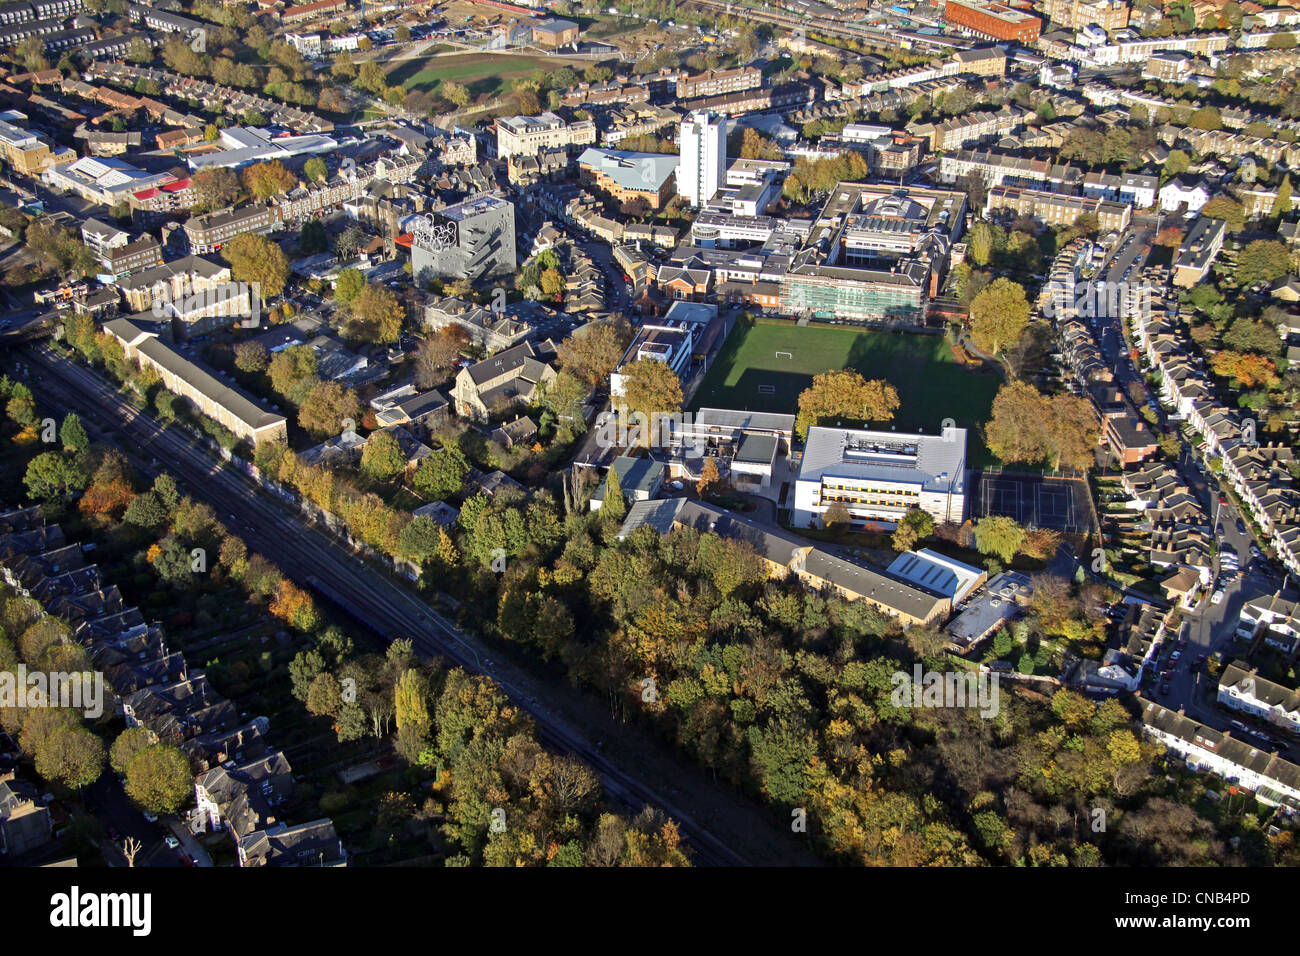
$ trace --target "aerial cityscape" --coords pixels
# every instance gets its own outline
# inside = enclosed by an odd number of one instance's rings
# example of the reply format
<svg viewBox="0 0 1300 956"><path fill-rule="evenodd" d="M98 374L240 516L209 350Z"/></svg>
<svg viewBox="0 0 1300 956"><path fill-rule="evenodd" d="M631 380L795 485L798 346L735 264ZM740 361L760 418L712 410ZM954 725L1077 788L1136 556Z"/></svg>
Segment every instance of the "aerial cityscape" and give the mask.
<svg viewBox="0 0 1300 956"><path fill-rule="evenodd" d="M90 870L269 867L1271 867L1300 865L1300 211L1300 0L434 0L154 0L16 0L0 10L0 866ZM51 924L89 924L74 885Z"/></svg>

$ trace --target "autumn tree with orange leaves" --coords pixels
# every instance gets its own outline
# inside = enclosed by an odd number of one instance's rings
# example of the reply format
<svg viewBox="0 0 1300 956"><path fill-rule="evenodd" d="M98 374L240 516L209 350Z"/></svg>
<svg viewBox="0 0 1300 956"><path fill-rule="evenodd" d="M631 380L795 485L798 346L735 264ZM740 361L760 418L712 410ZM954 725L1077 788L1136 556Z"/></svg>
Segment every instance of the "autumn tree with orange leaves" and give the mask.
<svg viewBox="0 0 1300 956"><path fill-rule="evenodd" d="M1215 354L1212 360L1212 368L1216 375L1229 378L1241 386L1248 388L1260 387L1271 388L1280 382L1273 360L1254 353L1225 350Z"/></svg>

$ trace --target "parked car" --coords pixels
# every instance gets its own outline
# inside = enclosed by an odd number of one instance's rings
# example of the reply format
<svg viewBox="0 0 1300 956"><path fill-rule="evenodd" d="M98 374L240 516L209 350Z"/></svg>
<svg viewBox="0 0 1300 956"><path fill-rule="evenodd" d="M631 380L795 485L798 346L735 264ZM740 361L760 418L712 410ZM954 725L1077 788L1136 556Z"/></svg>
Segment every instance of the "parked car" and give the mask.
<svg viewBox="0 0 1300 956"><path fill-rule="evenodd" d="M1168 681L1165 681L1161 683L1159 690L1160 695L1164 696L1169 694L1170 690L1170 685Z"/></svg>
<svg viewBox="0 0 1300 956"><path fill-rule="evenodd" d="M180 841L174 836L169 834L165 837L164 842L169 848L174 850L180 848Z"/></svg>
<svg viewBox="0 0 1300 956"><path fill-rule="evenodd" d="M1212 593L1211 602L1213 605L1217 605L1221 603L1224 597L1224 592L1221 588Z"/></svg>

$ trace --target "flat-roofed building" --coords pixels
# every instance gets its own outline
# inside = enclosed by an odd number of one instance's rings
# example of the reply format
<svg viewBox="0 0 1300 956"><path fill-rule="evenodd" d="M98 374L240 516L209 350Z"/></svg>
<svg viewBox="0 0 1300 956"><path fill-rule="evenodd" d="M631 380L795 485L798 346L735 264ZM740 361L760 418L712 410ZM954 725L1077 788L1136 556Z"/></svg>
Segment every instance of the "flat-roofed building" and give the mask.
<svg viewBox="0 0 1300 956"><path fill-rule="evenodd" d="M793 519L794 527L818 527L831 506L842 506L854 526L888 530L894 528L910 508L920 508L939 523L960 523L966 516L966 429L948 427L938 436L815 426L810 428L795 487Z"/></svg>
<svg viewBox="0 0 1300 956"><path fill-rule="evenodd" d="M676 82L676 95L679 100L687 100L729 94L762 87L762 71L756 67L745 66L726 70L708 71L698 74L679 77Z"/></svg>
<svg viewBox="0 0 1300 956"><path fill-rule="evenodd" d="M465 278L483 280L514 273L516 266L515 208L511 202L486 193L482 193L457 203L412 219L405 225L412 237L412 273L420 283L433 278Z"/></svg>
<svg viewBox="0 0 1300 956"><path fill-rule="evenodd" d="M1177 287L1192 288L1204 281L1223 246L1227 230L1225 221L1201 216L1192 227L1175 257L1172 282Z"/></svg>
<svg viewBox="0 0 1300 956"><path fill-rule="evenodd" d="M1039 38L1042 22L1039 18L1023 10L990 0L948 0L944 9L945 22L961 31L998 41L1013 41L1023 43L1031 43Z"/></svg>
<svg viewBox="0 0 1300 956"><path fill-rule="evenodd" d="M580 175L584 181L606 193L620 203L640 199L644 200L652 211L661 209L675 193L675 178L679 163L678 155L589 148L578 157Z"/></svg>
<svg viewBox="0 0 1300 956"><path fill-rule="evenodd" d="M6 163L19 172L31 176L39 175L56 161L50 145L35 134L7 122L0 121L0 154ZM76 155L67 150L69 158Z"/></svg>

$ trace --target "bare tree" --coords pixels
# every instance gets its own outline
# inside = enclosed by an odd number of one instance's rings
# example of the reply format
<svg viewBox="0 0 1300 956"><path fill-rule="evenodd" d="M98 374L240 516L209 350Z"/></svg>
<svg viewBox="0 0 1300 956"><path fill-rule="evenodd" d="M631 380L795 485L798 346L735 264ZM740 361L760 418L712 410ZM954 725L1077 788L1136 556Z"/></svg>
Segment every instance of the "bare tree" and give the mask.
<svg viewBox="0 0 1300 956"><path fill-rule="evenodd" d="M134 838L128 837L123 842L121 846L121 851L127 862L129 868L133 868L135 859L142 847L141 843Z"/></svg>

